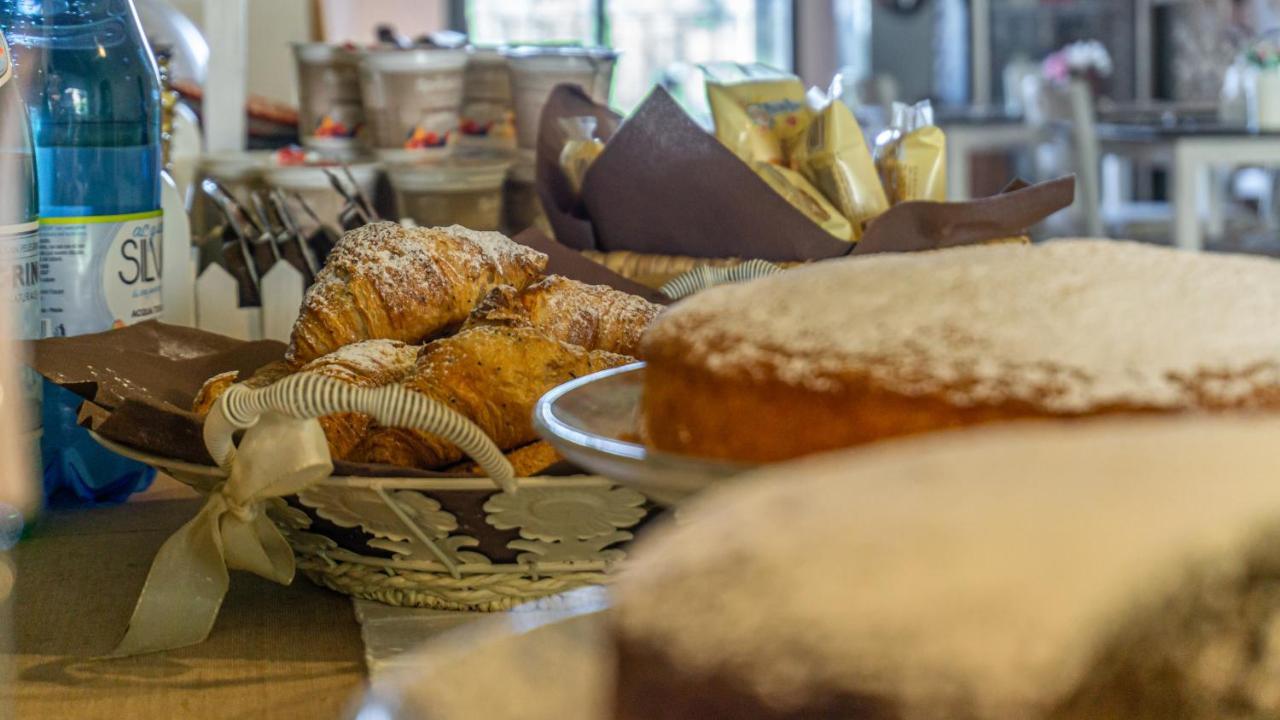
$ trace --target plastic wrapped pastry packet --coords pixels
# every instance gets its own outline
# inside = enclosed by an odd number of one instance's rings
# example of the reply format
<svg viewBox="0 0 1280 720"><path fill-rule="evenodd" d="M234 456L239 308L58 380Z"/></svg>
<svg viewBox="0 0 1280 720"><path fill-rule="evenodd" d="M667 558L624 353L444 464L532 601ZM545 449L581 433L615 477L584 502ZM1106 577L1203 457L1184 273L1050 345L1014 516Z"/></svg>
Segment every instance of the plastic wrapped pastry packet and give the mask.
<svg viewBox="0 0 1280 720"><path fill-rule="evenodd" d="M559 122L566 136L564 146L559 157L560 166L575 196L580 193L583 179L587 170L604 149L604 142L594 136L598 122L594 116L576 116L568 118L561 118Z"/></svg>
<svg viewBox="0 0 1280 720"><path fill-rule="evenodd" d="M792 169L788 153L804 136L812 116L807 104L804 86L798 77L758 64L713 63L702 66L706 81L707 98L714 122L716 137L765 181L776 192L830 234L843 240L853 240L854 229L846 217L800 173Z"/></svg>
<svg viewBox="0 0 1280 720"><path fill-rule="evenodd" d="M888 209L889 203L862 131L850 108L841 101L843 78L837 74L827 93L812 88L808 95L813 117L805 133L797 140L791 153L792 165L804 175L851 223L854 241L860 239L866 223Z"/></svg>
<svg viewBox="0 0 1280 720"><path fill-rule="evenodd" d="M916 200L946 201L946 183L945 136L941 129L934 125L932 105L927 99L911 106L895 102L890 126L877 137L874 159L885 190L891 204Z"/></svg>
<svg viewBox="0 0 1280 720"><path fill-rule="evenodd" d="M833 236L842 240L855 240L854 228L845 216L838 211L803 175L789 168L762 161L748 163L754 171L778 194Z"/></svg>
<svg viewBox="0 0 1280 720"><path fill-rule="evenodd" d="M714 123L716 137L745 162L761 161L781 165L786 163L785 148L805 131L810 118L804 85L798 77L760 64L712 63L700 66L705 76L707 97Z"/></svg>

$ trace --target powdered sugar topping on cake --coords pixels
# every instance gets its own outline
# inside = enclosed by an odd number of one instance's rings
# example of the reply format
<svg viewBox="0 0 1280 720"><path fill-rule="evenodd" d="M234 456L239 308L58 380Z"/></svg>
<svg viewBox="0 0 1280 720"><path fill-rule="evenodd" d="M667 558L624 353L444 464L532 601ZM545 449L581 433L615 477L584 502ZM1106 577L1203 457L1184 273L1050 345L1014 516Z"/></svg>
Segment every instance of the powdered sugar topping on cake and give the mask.
<svg viewBox="0 0 1280 720"><path fill-rule="evenodd" d="M1228 574L1219 587L1232 587L1244 570L1241 554L1279 517L1280 483L1275 483L1274 443L1280 420L1202 417L1194 419L1102 420L1064 424L1032 423L895 441L792 463L724 484L682 508L681 522L653 532L634 552L615 589L615 621L622 638L669 659L674 671L734 678L765 702L790 711L833 691L893 699L897 718L1039 718L1093 670L1102 651L1124 637L1117 629L1162 621L1158 604L1178 593L1195 591L1185 583L1208 572ZM1190 676L1230 659L1209 649L1171 662ZM1274 539L1267 557L1275 568Z"/></svg>
<svg viewBox="0 0 1280 720"><path fill-rule="evenodd" d="M1181 406L1193 395L1205 406L1243 403L1257 387L1280 384L1280 263L1265 258L1194 254L1134 243L1067 239L1036 246L999 245L831 260L749 283L712 289L670 309L650 332L685 345L715 373L765 372L786 382L820 391L834 388L851 368L861 369L889 389L906 394L939 394L959 405L1022 399L1064 414L1111 404L1162 407Z"/></svg>

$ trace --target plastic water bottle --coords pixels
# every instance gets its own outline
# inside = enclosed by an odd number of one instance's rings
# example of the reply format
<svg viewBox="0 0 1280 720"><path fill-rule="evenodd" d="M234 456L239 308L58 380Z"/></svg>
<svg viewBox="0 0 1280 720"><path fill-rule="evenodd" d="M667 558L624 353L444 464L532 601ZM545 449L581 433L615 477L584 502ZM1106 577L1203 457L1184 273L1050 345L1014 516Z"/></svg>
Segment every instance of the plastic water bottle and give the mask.
<svg viewBox="0 0 1280 720"><path fill-rule="evenodd" d="M40 213L39 252L42 318L47 333L64 336L98 332L161 316L160 283L162 224L160 185L160 88L155 61L145 41L132 0L0 0L0 27L11 43L17 81L28 106L35 145ZM118 501L150 484L154 470L104 450L75 423L81 399L47 382L44 386L42 450L46 499L53 505Z"/></svg>
<svg viewBox="0 0 1280 720"><path fill-rule="evenodd" d="M38 276L38 213L35 165L26 108L14 78L13 66L7 43L0 33L0 308L9 313L8 333L14 340L29 341L40 337L41 318ZM28 367L18 367L17 388L0 387L0 413L17 406L20 412L18 429L22 434L19 443L27 457L23 467L32 472L38 472L41 387L41 378ZM4 529L6 511L14 509L30 512L33 507L11 508L0 507L0 551L5 547ZM21 344L25 354L30 352L30 342ZM22 486L35 488L36 482L27 482Z"/></svg>

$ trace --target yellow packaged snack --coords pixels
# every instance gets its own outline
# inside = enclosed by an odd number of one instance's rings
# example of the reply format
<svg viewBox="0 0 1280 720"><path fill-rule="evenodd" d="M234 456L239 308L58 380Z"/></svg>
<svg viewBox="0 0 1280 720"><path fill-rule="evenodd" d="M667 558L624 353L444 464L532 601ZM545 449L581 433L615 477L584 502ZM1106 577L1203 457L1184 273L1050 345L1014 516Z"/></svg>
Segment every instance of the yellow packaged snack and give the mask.
<svg viewBox="0 0 1280 720"><path fill-rule="evenodd" d="M597 118L590 116L560 118L560 124L566 135L566 141L559 157L559 162L575 196L579 194L586 171L604 149L604 143L593 136L597 126Z"/></svg>
<svg viewBox="0 0 1280 720"><path fill-rule="evenodd" d="M714 122L716 137L760 176L776 192L827 232L842 240L852 240L853 229L848 220L815 188L801 174L790 169L787 151L803 138L812 116L805 100L805 89L798 77L758 64L716 63L702 66L706 78L707 96Z"/></svg>
<svg viewBox="0 0 1280 720"><path fill-rule="evenodd" d="M930 102L926 100L912 106L895 103L892 125L876 139L875 164L891 204L914 200L946 201L946 162L945 135L933 122L933 114Z"/></svg>
<svg viewBox="0 0 1280 720"><path fill-rule="evenodd" d="M706 92L714 123L716 137L740 158L749 163L760 161L783 165L786 161L784 150L790 142L804 132L810 118L805 101L805 88L798 77L758 64L715 63L702 66L706 79Z"/></svg>
<svg viewBox="0 0 1280 720"><path fill-rule="evenodd" d="M858 240L866 223L888 209L889 202L858 122L847 105L837 99L827 99L824 107L815 114L804 136L796 145L791 157L792 163L848 220L852 228L852 240ZM829 97L838 98L837 83Z"/></svg>
<svg viewBox="0 0 1280 720"><path fill-rule="evenodd" d="M791 204L802 212L814 222L835 237L844 240L853 240L854 230L849 221L815 188L800 174L787 168L761 161L756 161L750 165L762 179Z"/></svg>
<svg viewBox="0 0 1280 720"><path fill-rule="evenodd" d="M899 148L909 122L910 107L904 103L894 102L892 106L892 113L889 125L877 135L874 145L873 161L882 182L882 186L891 204L897 204L898 158Z"/></svg>
<svg viewBox="0 0 1280 720"><path fill-rule="evenodd" d="M898 184L900 195L899 202L907 200L926 200L943 202L947 200L945 135L941 129L932 124L914 130L903 137L899 150L899 176Z"/></svg>

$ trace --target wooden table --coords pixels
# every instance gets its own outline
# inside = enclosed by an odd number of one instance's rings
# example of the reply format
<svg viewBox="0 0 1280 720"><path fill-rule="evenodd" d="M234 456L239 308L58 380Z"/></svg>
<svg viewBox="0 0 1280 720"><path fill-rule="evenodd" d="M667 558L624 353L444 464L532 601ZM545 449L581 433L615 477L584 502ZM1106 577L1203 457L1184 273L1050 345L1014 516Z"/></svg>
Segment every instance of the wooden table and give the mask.
<svg viewBox="0 0 1280 720"><path fill-rule="evenodd" d="M8 690L18 718L100 718L111 720L138 718L332 718L340 716L362 689L365 677L360 636L349 599L298 578L292 587L279 586L246 573L233 572L230 590L211 636L204 644L176 651L120 660L93 659L111 650L123 632L154 553L169 534L194 514L200 505L193 491L162 477L153 488L122 507L50 513L40 520L31 538L20 543L13 555L18 573L14 601L15 650L12 663L17 680Z"/></svg>

